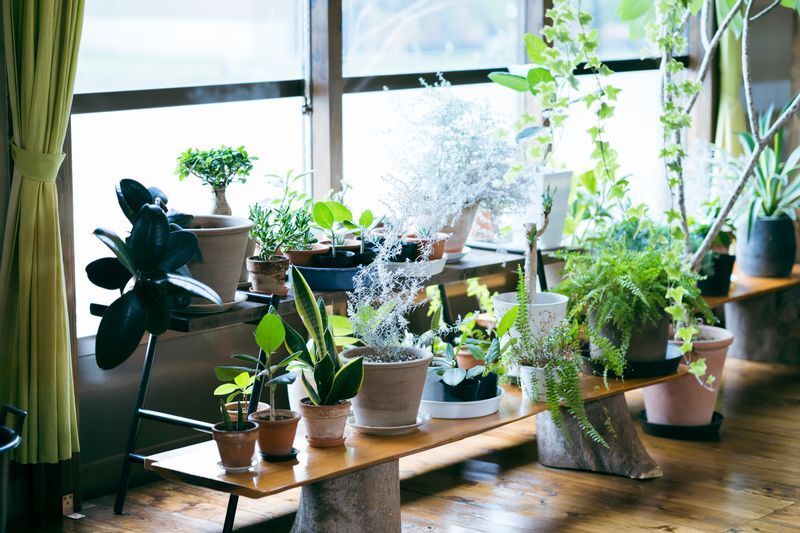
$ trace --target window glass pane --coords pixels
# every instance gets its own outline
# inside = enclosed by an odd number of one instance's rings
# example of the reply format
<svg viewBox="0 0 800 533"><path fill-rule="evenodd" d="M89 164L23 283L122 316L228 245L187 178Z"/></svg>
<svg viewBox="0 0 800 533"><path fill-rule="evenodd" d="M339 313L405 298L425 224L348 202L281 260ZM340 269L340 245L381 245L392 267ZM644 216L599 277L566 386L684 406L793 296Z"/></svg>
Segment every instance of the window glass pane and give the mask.
<svg viewBox="0 0 800 533"><path fill-rule="evenodd" d="M519 0L343 0L343 72L346 77L370 75L499 67L518 62L517 51L521 45Z"/></svg>
<svg viewBox="0 0 800 533"><path fill-rule="evenodd" d="M391 151L402 150L404 141L403 126L409 123L403 112L408 109L423 89L411 89L368 93L345 94L343 100L343 161L345 182L351 186L346 198L349 205L358 211L368 208L378 213L386 213L383 203L392 187L381 177L391 170ZM517 93L494 84L477 84L451 87L454 94L462 98L488 101L497 114L508 117L510 128L517 115L519 99Z"/></svg>
<svg viewBox="0 0 800 533"><path fill-rule="evenodd" d="M644 202L661 212L669 195L664 175L663 161L659 157L662 141L662 131L659 118L660 107L659 98L659 71L647 71L613 74L609 80L612 85L621 89L614 114L606 126L607 138L612 148L617 151L621 175L632 175L631 192L636 202ZM591 159L592 147L587 130L596 124L596 116L582 106L571 106L570 115L555 146L554 157L558 163L573 171L577 175L594 167ZM581 90L587 91L595 89L594 80L591 76L579 76Z"/></svg>
<svg viewBox="0 0 800 533"><path fill-rule="evenodd" d="M598 53L603 60L623 59L637 59L641 57L645 42L643 38L631 39L630 24L621 21L617 15L617 10L621 0L583 0L580 7L593 16L592 27L598 30L599 47Z"/></svg>
<svg viewBox="0 0 800 533"><path fill-rule="evenodd" d="M242 145L259 158L246 184L231 184L227 196L234 215L246 217L250 203L274 197L275 190L264 174L303 168L303 123L300 97L269 100L77 115L72 116L72 147L77 318L77 336L93 335L100 320L88 315L89 302L107 303L116 298L112 292L93 286L86 277L83 269L91 260L111 254L91 233L98 225L122 233L130 228L116 201L114 186L123 177L136 179L147 186L157 185L169 196L169 205L184 212L199 214L211 212L211 191L192 176L181 183L175 175L177 155L190 146L205 149L225 144L236 147Z"/></svg>
<svg viewBox="0 0 800 533"><path fill-rule="evenodd" d="M294 79L302 77L302 0L225 0L87 0L76 79L76 93L82 93Z"/></svg>

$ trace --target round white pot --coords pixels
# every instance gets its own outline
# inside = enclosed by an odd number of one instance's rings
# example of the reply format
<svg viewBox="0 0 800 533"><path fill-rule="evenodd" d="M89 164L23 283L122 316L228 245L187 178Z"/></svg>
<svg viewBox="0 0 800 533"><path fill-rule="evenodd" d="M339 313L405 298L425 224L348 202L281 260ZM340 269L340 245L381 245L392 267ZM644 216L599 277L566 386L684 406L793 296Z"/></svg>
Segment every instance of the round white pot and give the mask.
<svg viewBox="0 0 800 533"><path fill-rule="evenodd" d="M545 292L536 294L535 303L527 306L529 321L533 335L537 336L546 333L560 324L566 318L568 297L557 293ZM507 312L517 304L515 292L501 293L494 297L494 306L495 316L498 323ZM512 328L512 334L516 334L515 328Z"/></svg>
<svg viewBox="0 0 800 533"><path fill-rule="evenodd" d="M546 387L544 369L540 367L520 366L518 368L521 387L524 399L532 403L546 401ZM538 393L534 396L534 390ZM534 388L534 381L536 385Z"/></svg>

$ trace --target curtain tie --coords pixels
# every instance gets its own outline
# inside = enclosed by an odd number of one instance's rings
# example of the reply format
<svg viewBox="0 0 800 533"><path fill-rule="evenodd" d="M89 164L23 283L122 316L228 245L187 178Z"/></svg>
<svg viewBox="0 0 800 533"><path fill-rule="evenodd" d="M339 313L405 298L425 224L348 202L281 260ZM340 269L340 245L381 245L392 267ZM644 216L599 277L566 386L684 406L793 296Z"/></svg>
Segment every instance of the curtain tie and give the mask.
<svg viewBox="0 0 800 533"><path fill-rule="evenodd" d="M19 147L13 141L11 145L13 159L23 177L33 180L48 183L55 183L61 164L65 158L65 153L55 154L51 154L34 151Z"/></svg>

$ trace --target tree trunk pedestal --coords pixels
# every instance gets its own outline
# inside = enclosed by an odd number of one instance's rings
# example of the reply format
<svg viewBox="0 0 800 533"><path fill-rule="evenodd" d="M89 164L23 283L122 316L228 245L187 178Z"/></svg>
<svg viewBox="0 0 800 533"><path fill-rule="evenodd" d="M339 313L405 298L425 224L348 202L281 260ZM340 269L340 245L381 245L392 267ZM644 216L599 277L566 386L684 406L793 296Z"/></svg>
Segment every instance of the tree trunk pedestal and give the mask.
<svg viewBox="0 0 800 533"><path fill-rule="evenodd" d="M399 461L396 459L391 461L343 475L303 486L299 505L292 533L351 533L364 532L399 533L401 529Z"/></svg>
<svg viewBox="0 0 800 533"><path fill-rule="evenodd" d="M623 394L619 394L585 403L586 410L589 420L610 446L606 448L584 436L574 417L563 408L564 422L563 431L556 427L547 411L536 415L537 443L539 463L549 467L571 469L619 475L635 479L650 479L662 476L662 471L645 449L640 440Z"/></svg>

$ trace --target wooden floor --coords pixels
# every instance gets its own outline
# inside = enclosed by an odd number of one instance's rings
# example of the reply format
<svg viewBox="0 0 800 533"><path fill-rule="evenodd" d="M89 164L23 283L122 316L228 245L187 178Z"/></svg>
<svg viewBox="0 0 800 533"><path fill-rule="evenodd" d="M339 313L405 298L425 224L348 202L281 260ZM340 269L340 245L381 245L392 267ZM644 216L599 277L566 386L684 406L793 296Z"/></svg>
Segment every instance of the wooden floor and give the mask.
<svg viewBox="0 0 800 533"><path fill-rule="evenodd" d="M660 439L643 435L642 440L665 474L661 479L641 482L610 476L551 469L536 464L535 422L531 419L401 460L403 530L408 532L429 531L622 531L626 530L687 531L800 531L800 367L728 360L719 407L725 416L720 442L693 443ZM228 496L173 482L160 482L130 490L125 517L112 514L113 494L92 501L83 520L64 520L64 531L220 531ZM240 499L237 531L289 531L298 502L299 490L259 500ZM642 408L641 393L627 393L632 414Z"/></svg>

